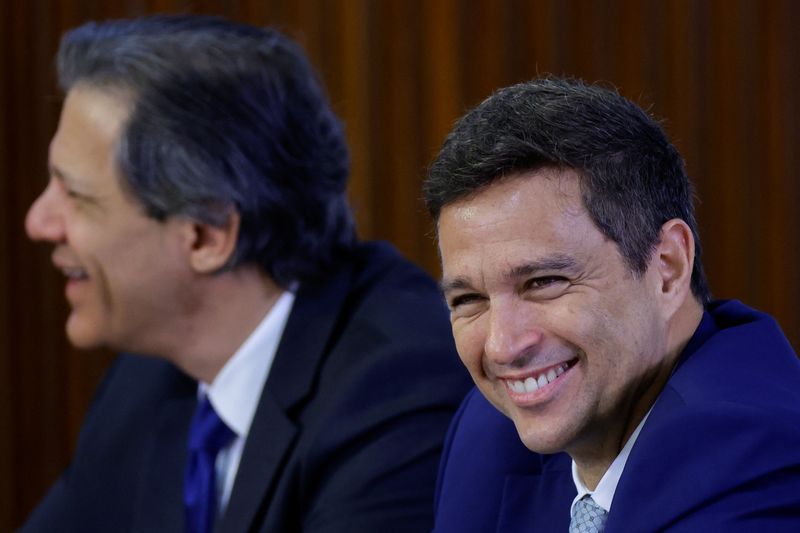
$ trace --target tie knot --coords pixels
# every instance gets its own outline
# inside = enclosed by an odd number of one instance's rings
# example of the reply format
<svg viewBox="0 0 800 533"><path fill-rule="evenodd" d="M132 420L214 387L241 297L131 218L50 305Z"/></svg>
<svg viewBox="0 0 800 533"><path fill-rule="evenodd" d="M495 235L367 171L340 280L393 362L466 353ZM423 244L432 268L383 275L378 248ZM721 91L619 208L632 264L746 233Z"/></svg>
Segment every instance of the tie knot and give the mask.
<svg viewBox="0 0 800 533"><path fill-rule="evenodd" d="M603 533L608 513L594 501L589 494L575 503L569 530L570 533Z"/></svg>
<svg viewBox="0 0 800 533"><path fill-rule="evenodd" d="M214 456L234 437L234 433L222 420L217 414L210 402L207 395L198 407L192 420L189 438L189 449L195 451L202 451L210 454Z"/></svg>

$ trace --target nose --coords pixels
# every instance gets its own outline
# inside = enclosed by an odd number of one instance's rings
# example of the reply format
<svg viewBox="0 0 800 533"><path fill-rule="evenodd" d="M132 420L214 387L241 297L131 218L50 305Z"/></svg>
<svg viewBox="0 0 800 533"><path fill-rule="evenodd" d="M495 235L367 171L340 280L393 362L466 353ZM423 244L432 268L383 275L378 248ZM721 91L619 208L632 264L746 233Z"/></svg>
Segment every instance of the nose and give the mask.
<svg viewBox="0 0 800 533"><path fill-rule="evenodd" d="M487 359L497 365L524 366L532 355L535 354L543 338L543 331L538 323L537 313L532 308L532 303L518 301L495 301L490 305L489 328L484 348Z"/></svg>
<svg viewBox="0 0 800 533"><path fill-rule="evenodd" d="M29 209L25 221L26 234L33 240L57 243L64 240L64 226L63 215L59 204L57 185L51 180L46 188L33 203Z"/></svg>

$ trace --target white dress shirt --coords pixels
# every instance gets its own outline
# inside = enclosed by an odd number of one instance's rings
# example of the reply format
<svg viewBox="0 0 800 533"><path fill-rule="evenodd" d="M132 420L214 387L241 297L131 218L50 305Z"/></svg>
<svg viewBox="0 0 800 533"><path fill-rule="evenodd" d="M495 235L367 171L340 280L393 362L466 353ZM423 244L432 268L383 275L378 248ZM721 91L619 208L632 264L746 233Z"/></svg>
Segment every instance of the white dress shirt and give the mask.
<svg viewBox="0 0 800 533"><path fill-rule="evenodd" d="M578 493L572 503L570 511L571 517L576 502L588 494L592 497L593 501L607 512L610 512L615 491L622 474L631 450L635 443L642 428L650 413L649 410L629 438L620 452L603 476L594 491L589 490L584 484L580 478L575 461L572 461L572 477Z"/></svg>
<svg viewBox="0 0 800 533"><path fill-rule="evenodd" d="M216 483L218 510L216 515L221 516L227 505L232 489L245 443L263 388L268 376L282 335L295 298L293 291L286 291L281 295L256 328L223 367L210 385L200 382L198 388L198 396L200 400L207 395L217 414L236 435L232 442L220 451L216 459Z"/></svg>

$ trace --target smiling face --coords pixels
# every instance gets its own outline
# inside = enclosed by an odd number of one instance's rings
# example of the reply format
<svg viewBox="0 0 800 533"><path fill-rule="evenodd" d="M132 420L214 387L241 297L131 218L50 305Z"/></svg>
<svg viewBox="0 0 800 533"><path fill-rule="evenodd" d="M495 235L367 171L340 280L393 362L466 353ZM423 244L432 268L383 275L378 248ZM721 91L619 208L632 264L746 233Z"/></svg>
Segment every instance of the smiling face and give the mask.
<svg viewBox="0 0 800 533"><path fill-rule="evenodd" d="M79 86L69 91L64 104L58 129L50 145L50 179L47 187L30 208L26 220L26 230L32 239L50 242L54 245L53 262L67 277L66 294L71 310L66 326L68 337L75 346L87 348L104 345L119 349L146 351L160 348L174 340L171 324L190 303L185 255L186 243L183 221L175 218L160 222L147 216L140 204L121 188L121 177L115 161L115 147L130 109L130 101L118 93Z"/></svg>
<svg viewBox="0 0 800 533"><path fill-rule="evenodd" d="M539 453L566 451L574 457L611 462L647 410L671 370L674 359L668 355L667 321L658 296L661 290L659 269L651 265L640 277L632 274L616 246L597 229L582 205L578 175L574 171L546 169L502 179L476 194L443 207L438 223L444 293L451 311L452 328L458 351L479 389L498 409L512 419L524 444Z"/></svg>

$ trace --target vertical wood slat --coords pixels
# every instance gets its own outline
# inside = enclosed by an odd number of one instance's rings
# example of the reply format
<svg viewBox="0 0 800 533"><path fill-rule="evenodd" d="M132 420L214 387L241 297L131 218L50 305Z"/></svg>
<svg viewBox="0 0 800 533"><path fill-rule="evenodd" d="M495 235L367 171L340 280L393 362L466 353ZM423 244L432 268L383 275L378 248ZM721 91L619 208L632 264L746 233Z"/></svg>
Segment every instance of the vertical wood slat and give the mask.
<svg viewBox="0 0 800 533"><path fill-rule="evenodd" d="M8 41L8 71L12 73L6 80L7 99L11 103L6 120L8 156L3 174L9 190L3 210L10 219L5 227L14 248L7 257L16 261L9 261L8 300L13 305L7 321L11 335L10 352L1 355L8 358L12 371L9 387L13 412L11 418L13 435L21 434L29 439L12 441L10 472L13 480L29 479L39 484L51 482L68 455L66 417L49 407L63 405L65 385L62 380L66 363L64 357L53 363L51 357L55 352L51 337L43 337L33 328L25 326L27 321L41 319L38 325L47 326L48 310L40 311L33 305L41 294L36 289L47 285L48 276L36 277L44 272L44 254L33 255L23 236L22 222L27 197L38 188L43 176L46 132L51 126L43 100L51 78L40 68L30 68L41 63L49 52L46 40L32 40L38 26L49 35L49 17L41 2L32 2L22 6L14 2L6 13L11 23L10 30L5 36ZM39 491L35 483L21 483L11 496L12 513L18 512L18 503L35 498ZM35 261L29 270L16 260ZM36 19L27 16L28 12L35 13Z"/></svg>
<svg viewBox="0 0 800 533"><path fill-rule="evenodd" d="M62 330L66 311L61 277L49 267L48 249L26 243L21 224L28 205L44 184L44 160L59 108L53 83L52 56L61 32L88 19L183 11L224 15L262 25L271 23L298 38L327 83L333 104L345 121L352 152L351 197L362 237L393 240L410 257L435 274L439 272L428 220L419 201L419 186L427 164L456 117L500 86L548 72L609 81L660 116L685 157L702 199L698 209L712 287L718 295L740 297L775 314L794 343L800 342L800 284L794 271L800 257L798 165L800 157L795 147L800 134L800 106L795 95L800 83L800 66L794 32L800 25L800 8L795 1L721 0L536 0L234 0L222 3L211 0L37 0L4 3L0 25L0 125L0 219L7 230L0 235L0 290L8 296L0 306L0 395L0 491L0 531L16 528L68 458L92 390L111 354L88 354L69 349Z"/></svg>
<svg viewBox="0 0 800 533"><path fill-rule="evenodd" d="M702 159L701 140L704 136L701 127L704 118L701 93L703 85L704 59L697 2L690 0L682 0L664 3L663 21L665 41L661 48L661 56L654 58L664 70L663 85L659 85L661 108L661 116L664 121L665 128L684 157L689 175L698 186L697 177L701 170L698 165ZM702 219L704 203L697 203L698 218ZM700 196L704 198L703 190L699 190Z"/></svg>
<svg viewBox="0 0 800 533"><path fill-rule="evenodd" d="M515 70L515 79L521 81L543 75L563 75L562 68L563 61L560 55L562 48L559 44L559 40L564 32L558 6L562 3L557 0L550 0L538 2L528 2L524 0L520 0L512 6L512 23L515 27L514 32L519 35L520 47L523 52L516 57L513 66Z"/></svg>
<svg viewBox="0 0 800 533"><path fill-rule="evenodd" d="M419 1L390 1L375 5L375 23L377 34L382 37L376 44L376 54L373 58L378 77L373 81L379 85L377 90L373 89L371 104L374 110L372 117L373 141L370 147L376 159L372 171L376 196L372 207L376 234L389 236L405 255L414 255L418 245L417 230L420 210L418 189L423 164L419 149L419 122L420 88L416 71L420 42L416 40L419 24Z"/></svg>
<svg viewBox="0 0 800 533"><path fill-rule="evenodd" d="M495 89L511 83L508 54L510 36L506 26L508 3L489 0L470 0L463 3L469 9L461 9L458 23L463 29L459 37L459 45L461 49L460 61L462 66L460 83L465 94L467 104L473 106L491 94Z"/></svg>
<svg viewBox="0 0 800 533"><path fill-rule="evenodd" d="M0 298L0 473L7 473L0 476L0 527L10 527L10 521L13 511L14 486L12 472L14 445L12 438L14 431L14 415L12 383L15 379L11 362L12 346L12 332L10 326L10 316L13 311L12 306L10 281L12 277L11 270L12 266L9 261L0 260L0 295L8 295L4 298ZM9 60L10 50L5 46L9 41L11 21L8 15L10 8L7 4L0 7L0 64L0 199L9 198L9 180L1 177L8 176L9 164L8 142L9 101L8 81L10 70ZM9 232L3 230L0 234L0 257L5 258L10 257L14 250ZM4 228L11 226L10 207L6 201L0 208L0 223Z"/></svg>
<svg viewBox="0 0 800 533"><path fill-rule="evenodd" d="M419 112L423 128L418 134L422 140L423 164L427 165L438 151L444 138L451 128L454 119L464 111L465 101L463 87L459 80L463 74L463 66L459 61L457 44L462 38L462 28L460 24L460 3L456 0L440 0L429 5L427 14L422 19L421 39L422 43L422 52L418 75L422 81L422 100ZM417 238L423 238L420 255L417 261L430 272L438 275L440 268L434 238L435 231L429 218L424 216Z"/></svg>
<svg viewBox="0 0 800 533"><path fill-rule="evenodd" d="M800 282L797 275L798 254L796 250L800 249L800 216L796 207L800 201L800 158L797 148L800 131L798 123L800 108L796 94L800 81L800 52L797 47L796 31L800 24L800 7L791 0L759 3L761 63L757 77L763 84L759 96L760 120L756 130L763 133L763 164L757 169L756 186L763 190L764 196L760 206L765 228L756 238L763 244L759 251L764 260L756 261L758 285L763 295L762 304L773 312L780 323L796 334L800 328L800 315L797 311L797 296L800 292Z"/></svg>
<svg viewBox="0 0 800 533"><path fill-rule="evenodd" d="M709 252L709 273L713 280L712 288L721 296L741 295L746 298L752 284L752 263L746 260L750 238L749 231L754 218L750 206L750 182L745 170L749 161L753 156L747 143L746 123L748 110L742 77L751 76L744 64L748 57L744 48L753 45L749 37L744 40L738 31L743 23L738 17L737 4L721 0L714 3L711 10L714 15L709 33L710 69L708 82L705 87L705 103L709 111L705 149L714 156L709 159L710 166L706 177L708 194L703 198L713 216L705 219L713 238L706 239Z"/></svg>
<svg viewBox="0 0 800 533"><path fill-rule="evenodd" d="M376 176L371 152L368 148L370 135L369 128L373 109L363 103L370 101L370 95L368 35L371 21L367 0L354 0L343 4L338 22L338 36L341 46L341 80L340 91L337 96L341 103L341 113L345 126L351 153L350 201L355 213L358 226L361 234L370 234L375 231L375 213L373 209L372 197L374 193L372 185Z"/></svg>

